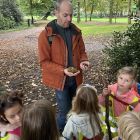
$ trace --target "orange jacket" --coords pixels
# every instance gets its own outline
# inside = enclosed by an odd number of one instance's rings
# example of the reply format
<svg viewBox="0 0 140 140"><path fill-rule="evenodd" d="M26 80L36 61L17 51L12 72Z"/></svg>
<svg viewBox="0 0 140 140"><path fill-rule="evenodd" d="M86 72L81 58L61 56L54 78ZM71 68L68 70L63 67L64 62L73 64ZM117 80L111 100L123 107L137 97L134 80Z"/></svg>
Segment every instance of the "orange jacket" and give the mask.
<svg viewBox="0 0 140 140"><path fill-rule="evenodd" d="M48 86L55 89L62 90L63 90L66 78L65 73L64 75L64 70L67 66L68 61L67 58L68 53L67 48L63 39L57 32L54 27L54 21L53 21L45 27L47 28L45 29L40 33L38 41L39 52L40 62L42 70L42 75L43 83ZM85 46L81 35L81 31L73 24L71 24L72 34L72 42L73 46L72 51L73 55L72 57L74 66L78 69L80 70L80 62L88 60L87 55L85 51ZM78 85L82 83L82 71L76 77L77 86ZM52 44L51 47L48 41L48 36L52 36Z"/></svg>

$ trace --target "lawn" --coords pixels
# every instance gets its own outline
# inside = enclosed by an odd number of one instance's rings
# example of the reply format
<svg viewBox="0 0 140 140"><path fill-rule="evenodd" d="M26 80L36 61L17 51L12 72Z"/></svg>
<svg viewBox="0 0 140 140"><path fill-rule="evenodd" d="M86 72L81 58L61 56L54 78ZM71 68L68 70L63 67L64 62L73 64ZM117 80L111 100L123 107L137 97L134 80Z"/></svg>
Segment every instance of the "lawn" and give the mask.
<svg viewBox="0 0 140 140"><path fill-rule="evenodd" d="M128 22L128 18L126 17L122 18L116 18L116 23L127 23ZM92 18L92 21L105 22L109 22L109 18ZM50 16L46 19L51 20L55 19L55 16ZM73 17L73 21L77 21L77 18L75 17ZM81 21L85 21L85 18L81 18ZM112 22L115 23L115 19L113 17ZM88 18L88 20L89 20L89 19Z"/></svg>
<svg viewBox="0 0 140 140"><path fill-rule="evenodd" d="M98 35L106 35L110 34L115 31L122 31L126 30L128 26L127 22L127 18L117 18L117 21L116 24L113 18L113 23L111 24L109 24L108 20L110 19L106 18L98 18L92 19L92 21L85 22L83 18L82 18L80 23L77 23L76 20L78 19L74 18L73 17L73 22L80 28L84 36L95 35L95 36ZM49 15L48 19L49 21L53 19L55 19L55 17L50 17Z"/></svg>
<svg viewBox="0 0 140 140"><path fill-rule="evenodd" d="M113 18L113 23L111 24L109 24L108 20L110 19L106 18L93 18L92 21L85 22L83 17L82 19L81 17L81 22L79 23L77 23L77 19L74 17L73 16L73 21L81 30L83 35L86 36L95 35L93 36L100 35L110 35L112 32L117 31L122 31L126 30L128 26L127 22L127 18L117 18L117 21L116 24ZM35 26L45 26L47 23L48 22L56 18L55 16L49 16L48 19L43 21L44 20L36 20L35 24L30 26L29 28L27 25L27 20L25 20L25 22L20 26L14 29L6 30L2 31L2 30L0 31L1 33L6 32L20 30L34 27ZM28 18L27 16L26 19Z"/></svg>
<svg viewBox="0 0 140 140"><path fill-rule="evenodd" d="M81 30L84 36L95 35L106 35L110 34L115 31L123 31L127 29L128 25L126 24L107 24L97 25L99 24L94 25L94 22L92 25L88 25L84 24L85 25L81 24L77 24L77 25Z"/></svg>

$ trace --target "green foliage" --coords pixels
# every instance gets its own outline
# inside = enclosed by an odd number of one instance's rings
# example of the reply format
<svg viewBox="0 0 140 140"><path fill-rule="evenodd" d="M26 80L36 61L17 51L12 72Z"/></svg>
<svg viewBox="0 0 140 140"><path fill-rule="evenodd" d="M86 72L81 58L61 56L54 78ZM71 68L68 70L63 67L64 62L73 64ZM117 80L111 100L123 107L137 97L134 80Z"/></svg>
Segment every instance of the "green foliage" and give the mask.
<svg viewBox="0 0 140 140"><path fill-rule="evenodd" d="M103 53L105 57L104 61L107 66L108 68L109 66L110 76L111 74L113 78L115 74L116 75L117 70L124 66L133 66L137 68L138 72L138 79L140 82L140 23L134 23L132 26L127 29L128 30L122 33L120 32L115 32L114 31L112 40L111 40L103 51Z"/></svg>
<svg viewBox="0 0 140 140"><path fill-rule="evenodd" d="M15 22L12 20L8 18L5 18L1 13L0 15L0 30L11 29L9 28L14 28Z"/></svg>
<svg viewBox="0 0 140 140"><path fill-rule="evenodd" d="M0 0L0 21L1 21L0 25L0 29L6 29L14 27L14 26L19 24L22 20L22 16L21 12L20 12L16 2L15 0Z"/></svg>
<svg viewBox="0 0 140 140"><path fill-rule="evenodd" d="M34 16L39 16L43 17L47 12L52 12L53 10L53 5L55 1L56 0L18 0L19 2L20 7L22 10L25 16L33 15Z"/></svg>

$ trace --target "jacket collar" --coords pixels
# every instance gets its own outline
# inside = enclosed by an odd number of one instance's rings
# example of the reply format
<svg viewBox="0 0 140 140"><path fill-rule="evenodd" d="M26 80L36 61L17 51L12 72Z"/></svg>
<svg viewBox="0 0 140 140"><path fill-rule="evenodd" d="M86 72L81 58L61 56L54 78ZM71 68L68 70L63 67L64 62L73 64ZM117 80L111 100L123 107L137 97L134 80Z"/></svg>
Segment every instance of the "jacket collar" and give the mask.
<svg viewBox="0 0 140 140"><path fill-rule="evenodd" d="M47 24L45 28L47 30L48 36L59 34L59 33L56 26L56 19L52 21ZM76 35L77 34L81 33L81 30L76 26L72 23L71 23L69 28L71 28L72 34Z"/></svg>

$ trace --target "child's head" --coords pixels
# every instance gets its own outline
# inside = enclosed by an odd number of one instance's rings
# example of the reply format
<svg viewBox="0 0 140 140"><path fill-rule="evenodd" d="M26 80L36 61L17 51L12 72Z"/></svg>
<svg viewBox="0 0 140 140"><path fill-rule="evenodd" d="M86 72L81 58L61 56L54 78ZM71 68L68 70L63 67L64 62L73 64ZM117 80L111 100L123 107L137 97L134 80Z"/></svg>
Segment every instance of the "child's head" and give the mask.
<svg viewBox="0 0 140 140"><path fill-rule="evenodd" d="M58 134L55 117L55 111L51 104L46 100L40 100L34 103L30 106L24 110L23 114L22 123L22 140L54 140L58 140Z"/></svg>
<svg viewBox="0 0 140 140"><path fill-rule="evenodd" d="M8 123L12 124L19 123L21 120L22 109L23 107L21 94L20 94L16 91L9 91L11 92L4 93L1 95L0 96L0 122L3 123L8 124Z"/></svg>
<svg viewBox="0 0 140 140"><path fill-rule="evenodd" d="M140 112L128 111L130 112L126 112L119 117L118 125L119 129L119 135L122 139L127 140L140 140Z"/></svg>
<svg viewBox="0 0 140 140"><path fill-rule="evenodd" d="M135 81L137 76L136 71L133 67L126 66L126 67L121 68L118 72L117 77L117 81L118 85L120 88L129 89Z"/></svg>
<svg viewBox="0 0 140 140"><path fill-rule="evenodd" d="M73 100L72 109L72 111L76 112L77 114L81 113L85 113L96 114L98 111L99 113L99 108L98 101L97 92L96 88L88 84L83 84L79 86L76 91L76 95Z"/></svg>

